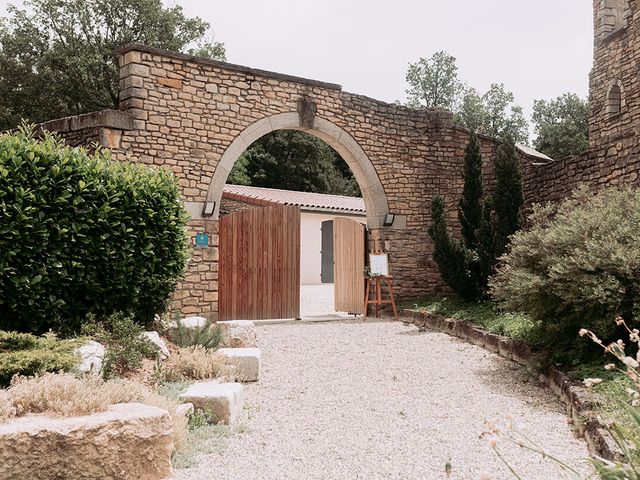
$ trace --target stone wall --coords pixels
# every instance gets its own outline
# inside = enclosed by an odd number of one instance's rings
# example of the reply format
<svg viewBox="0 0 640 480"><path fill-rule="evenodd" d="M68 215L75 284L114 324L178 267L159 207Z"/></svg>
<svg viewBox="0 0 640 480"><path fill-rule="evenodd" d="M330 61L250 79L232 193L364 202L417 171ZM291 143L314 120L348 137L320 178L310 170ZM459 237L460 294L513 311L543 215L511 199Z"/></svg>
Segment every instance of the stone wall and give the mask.
<svg viewBox="0 0 640 480"><path fill-rule="evenodd" d="M298 78L134 45L121 49L121 108L133 117L133 129L122 133L121 148L115 150L121 158L128 155L144 163L170 168L179 179L186 203L195 205L191 213L201 210L198 206L210 198L212 178L221 157L238 137L248 134L254 122L267 118L279 119L278 115L299 111L302 100L311 101L316 117L347 133L364 151L383 187L388 210L398 216L397 224L381 232L389 252L400 298L413 297L442 290L444 286L431 256L432 247L427 232L430 219L430 202L434 195L443 195L449 207L452 224L456 217L456 207L462 186L462 157L468 134L465 130L453 126L451 113L441 111L418 111L345 92L337 85ZM195 218L190 227L192 235L201 228L211 233L211 251L206 258L194 259L177 300L183 313L213 313L217 309L217 270L217 221L213 218ZM333 136L304 123L302 118L299 129L318 135L333 146L348 150L350 146L342 134ZM495 149L495 141L483 138L483 149L488 153ZM361 166L353 163L349 165L355 170ZM205 249L195 253L202 256Z"/></svg>
<svg viewBox="0 0 640 480"><path fill-rule="evenodd" d="M378 233L388 251L399 297L406 298L447 290L432 259L432 247L427 231L430 221L431 198L435 195L444 196L452 226L457 225L457 204L462 188L462 159L469 132L453 125L451 113L441 111L418 111L345 92L337 85L243 67L140 46L132 44L120 52L121 78L121 112L107 111L59 121L42 127L61 132L72 144L81 143L82 131L89 128L102 144L109 147L116 158L127 159L172 170L180 183L185 203L192 217L189 228L192 239L197 232L209 233L210 247L194 249L186 276L175 296L176 307L185 314L216 315L218 295L218 224L216 216L202 217L203 206L222 185L215 186L213 179L222 157L234 148L234 141L250 135L256 124L266 119L271 131L282 127L282 118L293 114L298 120L301 104L312 105L313 115L311 120L300 117L294 128L319 136L342 154L358 178L365 194L370 228ZM491 183L491 157L496 147L494 139L482 138L488 187ZM379 216L371 216L376 208L378 215L384 209L397 215L393 227L383 229ZM536 160L523 154L523 164ZM234 152L235 160L243 151ZM375 181L382 185L376 192Z"/></svg>

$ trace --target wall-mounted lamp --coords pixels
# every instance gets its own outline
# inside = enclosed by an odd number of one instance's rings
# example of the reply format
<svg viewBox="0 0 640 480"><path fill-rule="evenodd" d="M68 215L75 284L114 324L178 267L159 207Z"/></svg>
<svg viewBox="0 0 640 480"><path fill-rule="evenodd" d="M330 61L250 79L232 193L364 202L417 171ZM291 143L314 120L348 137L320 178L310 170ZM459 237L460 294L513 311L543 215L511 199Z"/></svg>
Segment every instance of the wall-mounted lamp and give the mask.
<svg viewBox="0 0 640 480"><path fill-rule="evenodd" d="M388 227L392 226L394 222L395 218L396 215L392 213L387 213L384 220L383 225L383 226Z"/></svg>
<svg viewBox="0 0 640 480"><path fill-rule="evenodd" d="M213 214L215 210L216 202L210 202L208 201L204 203L202 211L202 216L205 217L211 217Z"/></svg>

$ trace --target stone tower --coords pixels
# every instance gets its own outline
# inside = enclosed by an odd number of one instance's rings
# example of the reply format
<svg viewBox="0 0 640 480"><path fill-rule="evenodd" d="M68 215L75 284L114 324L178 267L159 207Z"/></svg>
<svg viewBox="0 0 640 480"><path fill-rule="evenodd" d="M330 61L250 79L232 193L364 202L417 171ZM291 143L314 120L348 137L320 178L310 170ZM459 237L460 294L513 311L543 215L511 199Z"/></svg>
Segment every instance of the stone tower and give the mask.
<svg viewBox="0 0 640 480"><path fill-rule="evenodd" d="M594 0L594 63L590 78L590 117L589 122L590 150L603 152L608 159L627 157L636 141L636 133L637 123L640 119L640 93L639 76L640 44L638 36L638 23L640 19L638 0Z"/></svg>

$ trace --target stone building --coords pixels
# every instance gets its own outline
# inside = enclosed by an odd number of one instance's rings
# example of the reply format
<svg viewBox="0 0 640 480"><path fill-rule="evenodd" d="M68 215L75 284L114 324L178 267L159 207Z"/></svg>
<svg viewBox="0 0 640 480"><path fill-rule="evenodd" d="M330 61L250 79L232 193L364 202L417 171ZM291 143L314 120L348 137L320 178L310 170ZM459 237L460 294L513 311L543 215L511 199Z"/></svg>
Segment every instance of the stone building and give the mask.
<svg viewBox="0 0 640 480"><path fill-rule="evenodd" d="M218 301L218 216L223 187L234 162L253 141L276 129L300 129L320 138L336 149L350 166L363 192L369 229L380 236L390 257L398 294L406 299L446 289L431 258L432 246L427 231L430 221L430 206L433 195L442 195L448 205L450 218L455 224L456 208L462 188L462 159L469 132L453 124L452 113L435 110L414 110L343 91L339 85L294 77L137 45L128 45L120 50L120 110L101 112L44 123L43 128L60 132L72 144L99 143L111 149L116 157L171 169L180 182L186 207L192 216L189 227L193 236L197 231L207 232L212 242L208 248L194 250L188 273L175 297L176 305L183 313L216 314ZM595 42L590 101L590 150L579 157L555 161L526 149L520 150L527 202L561 199L581 182L594 186L637 182L639 170L637 132L639 109L637 25L640 13L637 0L595 0ZM491 184L490 159L498 143L491 138L482 138L487 183ZM389 213L394 214L393 225L383 225Z"/></svg>

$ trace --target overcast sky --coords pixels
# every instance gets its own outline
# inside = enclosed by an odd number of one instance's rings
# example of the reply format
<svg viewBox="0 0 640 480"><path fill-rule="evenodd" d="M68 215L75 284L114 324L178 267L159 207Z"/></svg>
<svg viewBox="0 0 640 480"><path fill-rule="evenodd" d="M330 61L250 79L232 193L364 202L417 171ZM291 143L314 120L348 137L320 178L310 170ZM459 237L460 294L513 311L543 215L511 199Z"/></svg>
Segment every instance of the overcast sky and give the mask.
<svg viewBox="0 0 640 480"><path fill-rule="evenodd" d="M443 49L457 57L461 79L483 92L492 82L502 82L514 93L518 102L530 113L534 99L555 97L565 92L574 92L586 97L588 93L588 74L591 67L593 38L592 2L588 0L457 0L371 0L365 1L343 0L238 0L218 1L180 0L188 14L202 16L214 26L216 38L226 44L228 60L232 62L341 84L345 90L388 101L405 99L405 74L408 63Z"/></svg>
<svg viewBox="0 0 640 480"><path fill-rule="evenodd" d="M216 39L225 43L229 62L341 84L345 90L387 101L405 100L405 74L408 63L430 55L439 50L445 50L457 58L462 80L482 92L493 82L503 83L512 91L529 117L534 99L551 98L566 92L573 92L586 97L588 90L588 75L592 61L592 2L588 0L460 0L456 1L436 0L224 0L177 0L190 16L197 15L209 21L214 28ZM0 0L0 12L4 12L8 0Z"/></svg>

